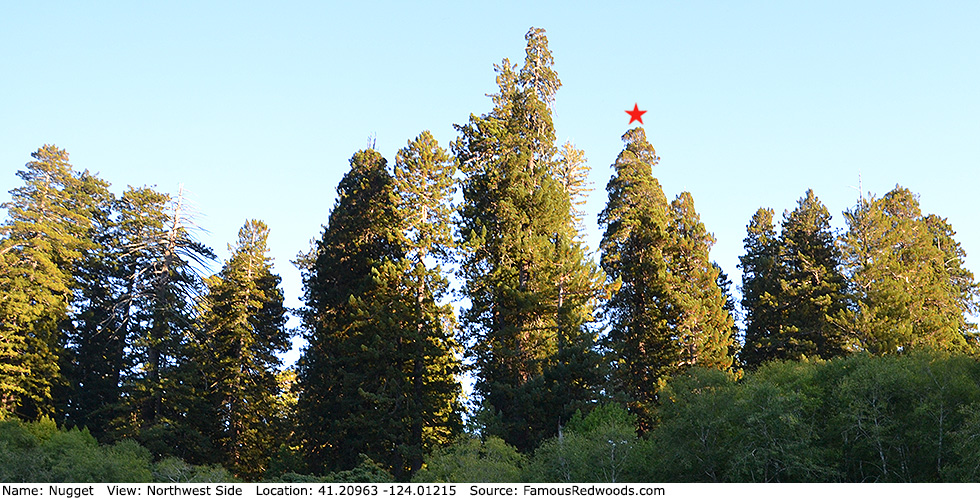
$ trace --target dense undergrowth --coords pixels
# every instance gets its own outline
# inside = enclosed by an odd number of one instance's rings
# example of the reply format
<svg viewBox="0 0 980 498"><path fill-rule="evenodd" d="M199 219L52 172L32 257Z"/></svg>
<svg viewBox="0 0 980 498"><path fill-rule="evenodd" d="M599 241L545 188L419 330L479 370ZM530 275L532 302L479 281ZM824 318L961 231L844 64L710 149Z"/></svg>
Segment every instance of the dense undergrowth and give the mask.
<svg viewBox="0 0 980 498"><path fill-rule="evenodd" d="M741 377L714 370L694 368L661 388L652 431L638 435L634 417L616 403L603 404L584 416L578 414L553 438L547 440L531 454L522 454L496 437L482 440L472 434L429 455L415 482L882 482L974 481L980 478L980 363L971 357L921 352L907 355L879 357L861 355L833 360L771 363ZM0 421L0 482L231 482L236 478L219 466L194 466L172 457L155 460L149 450L130 440L102 446L85 430L59 428L49 418L29 423L11 419ZM281 452L263 480L283 482L391 482L392 476L365 456L355 469L321 476L307 475L288 464L290 452Z"/></svg>
<svg viewBox="0 0 980 498"><path fill-rule="evenodd" d="M468 440L433 454L415 479L439 481L521 480L539 482L923 482L951 481L970 482L980 479L980 363L970 357L924 352L898 356L876 357L861 355L833 360L771 363L739 379L720 371L695 368L675 379L660 391L654 429L638 437L629 414L616 405L607 405L568 425L559 436L546 441L530 457L523 457L497 440L483 442Z"/></svg>

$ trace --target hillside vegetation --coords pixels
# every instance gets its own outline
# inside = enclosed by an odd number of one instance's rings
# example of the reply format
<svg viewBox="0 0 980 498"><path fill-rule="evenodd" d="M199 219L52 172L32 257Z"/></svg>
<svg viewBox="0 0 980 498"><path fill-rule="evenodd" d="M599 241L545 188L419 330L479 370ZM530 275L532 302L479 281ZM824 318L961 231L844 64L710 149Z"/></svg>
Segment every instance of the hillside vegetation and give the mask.
<svg viewBox="0 0 980 498"><path fill-rule="evenodd" d="M543 28L527 31L524 63L500 62L489 112L470 115L447 150L424 130L389 159L372 147L354 152L322 231L294 263L302 275L302 306L291 311L269 253L270 227L256 218L245 221L219 270L211 271L217 255L197 239L198 229L184 194L130 186L117 196L104 178L73 168L66 150L44 144L17 174L24 183L10 192L0 238L0 480L443 480L931 481L976 479L980 337L975 322L980 290L948 220L921 210L918 196L900 185L881 196L864 192L844 214L847 230L833 231L830 211L810 189L777 221L770 206L748 214L738 295L725 271L710 258L715 238L702 221L690 191L667 196L655 174L660 159L642 127L627 130L605 191L608 200L597 218L603 234L596 254L584 244L582 206L590 191L584 151L557 142L552 113L560 83ZM306 345L296 366L284 366L281 357L298 334ZM461 377L473 378L473 395L464 398ZM299 319L298 331L286 326L290 314Z"/></svg>

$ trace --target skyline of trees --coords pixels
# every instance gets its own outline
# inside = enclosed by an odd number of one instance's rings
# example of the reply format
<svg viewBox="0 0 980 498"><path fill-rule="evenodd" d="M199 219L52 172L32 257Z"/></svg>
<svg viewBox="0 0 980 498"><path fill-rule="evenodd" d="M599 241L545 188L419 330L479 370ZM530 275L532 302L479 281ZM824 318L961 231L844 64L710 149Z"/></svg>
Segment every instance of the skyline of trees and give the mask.
<svg viewBox="0 0 980 498"><path fill-rule="evenodd" d="M523 66L504 59L496 68L498 89L490 112L470 116L447 151L425 130L398 151L392 164L372 147L353 153L320 238L294 262L303 277L303 306L287 311L280 279L267 255L270 226L249 218L217 274L207 274L216 254L194 237L198 229L182 192L172 196L149 187L130 187L115 197L108 182L69 165L67 151L45 144L18 174L25 184L11 191L0 239L0 413L35 421L47 415L70 427L86 427L101 443L134 439L158 457L174 456L199 465L220 464L242 477L259 478L273 467L313 475L349 471L371 460L401 481L412 477L432 454L465 434L464 419L488 442L494 437L528 455L604 405L621 403L628 411L614 421L618 431L627 420L641 435L655 430L663 413L665 386L694 367L729 380L774 361L826 360L863 353L881 356L928 349L978 356L977 328L968 317L979 310L980 288L947 220L921 212L916 194L899 186L882 197L863 198L844 214L848 231L834 234L827 209L810 189L776 227L773 208L761 208L750 218L741 259L741 331L727 274L709 256L715 239L696 211L692 194L684 191L669 201L654 172L659 160L642 127L626 131L598 220L604 232L597 254L590 254L581 232L588 168L583 151L556 143L552 109L560 83L543 29L530 29ZM284 368L280 358L297 332L308 342L295 368ZM475 401L464 407L460 377L473 375ZM302 320L299 332L286 327L290 311ZM593 432L579 425L573 439Z"/></svg>

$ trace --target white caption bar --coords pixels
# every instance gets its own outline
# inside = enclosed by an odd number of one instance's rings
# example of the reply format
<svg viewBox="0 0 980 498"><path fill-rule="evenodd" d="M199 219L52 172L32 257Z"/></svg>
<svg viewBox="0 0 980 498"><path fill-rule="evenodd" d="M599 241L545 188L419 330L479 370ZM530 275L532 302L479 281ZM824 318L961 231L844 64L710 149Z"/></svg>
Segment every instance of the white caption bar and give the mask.
<svg viewBox="0 0 980 498"><path fill-rule="evenodd" d="M431 497L447 498L454 497L615 497L728 498L746 497L755 498L832 498L882 496L893 498L928 498L931 494L942 493L943 498L965 497L976 498L980 493L980 484L659 484L377 484L312 484L308 483L280 484L72 484L33 483L29 484L0 484L0 498L13 497L77 498L86 497L108 498L123 497L240 497L244 498L309 497L315 498L334 497L422 498Z"/></svg>

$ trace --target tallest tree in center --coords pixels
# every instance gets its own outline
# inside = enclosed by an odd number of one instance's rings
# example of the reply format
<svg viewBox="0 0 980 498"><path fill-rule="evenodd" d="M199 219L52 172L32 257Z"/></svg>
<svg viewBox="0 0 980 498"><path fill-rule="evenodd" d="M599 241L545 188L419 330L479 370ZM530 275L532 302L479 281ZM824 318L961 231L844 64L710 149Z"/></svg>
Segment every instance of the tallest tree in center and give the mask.
<svg viewBox="0 0 980 498"><path fill-rule="evenodd" d="M571 193L561 178L563 160L556 147L551 107L560 84L543 29L532 28L527 35L526 59L522 68L505 59L496 68L499 92L493 95L494 110L479 117L471 115L468 125L456 126L462 136L452 145L465 176L458 231L465 252L461 272L470 306L462 315L477 377L475 388L482 401L488 433L499 435L519 448L527 450L554 433L574 410L584 408L595 399L599 363L593 349L592 310L601 279L595 265L586 259L573 222Z"/></svg>

